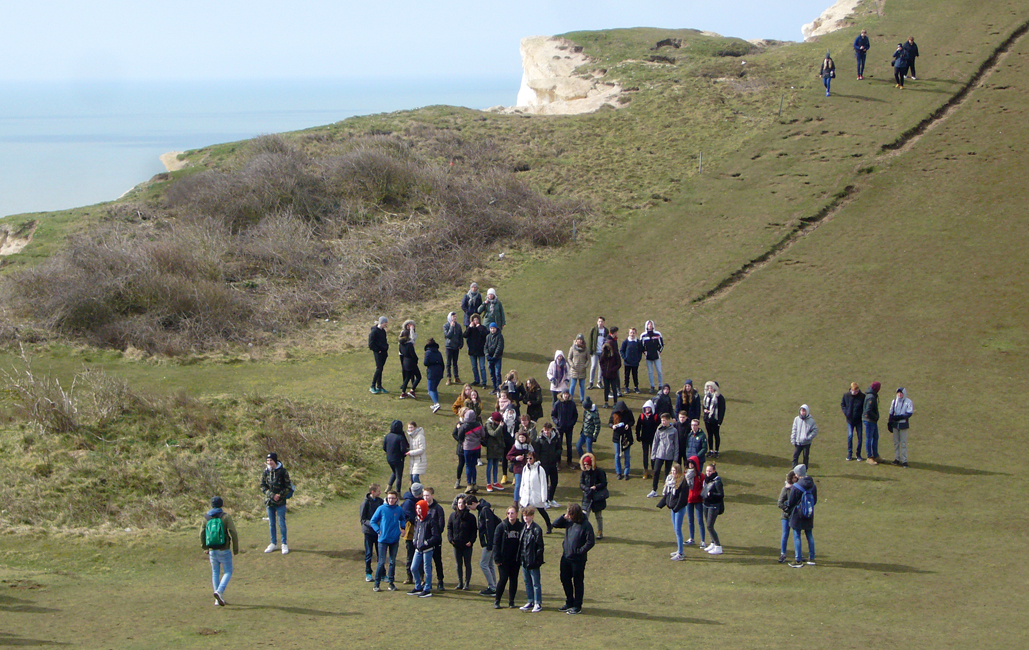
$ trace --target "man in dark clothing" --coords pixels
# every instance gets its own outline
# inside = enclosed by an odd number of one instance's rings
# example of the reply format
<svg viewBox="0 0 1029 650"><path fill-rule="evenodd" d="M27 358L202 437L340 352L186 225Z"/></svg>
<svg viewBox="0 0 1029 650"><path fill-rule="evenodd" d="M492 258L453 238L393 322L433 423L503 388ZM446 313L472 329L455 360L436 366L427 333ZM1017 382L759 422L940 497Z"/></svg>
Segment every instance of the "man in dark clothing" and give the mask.
<svg viewBox="0 0 1029 650"><path fill-rule="evenodd" d="M368 345L373 354L376 366L375 372L373 376L370 392L374 394L384 394L389 392L382 385L382 375L385 363L388 358L388 352L389 348L386 333L386 325L389 321L385 316L381 316L378 320L376 325L372 327L369 334Z"/></svg>
<svg viewBox="0 0 1029 650"><path fill-rule="evenodd" d="M486 386L488 379L485 358L485 343L489 332L487 328L481 325L479 314L471 315L470 323L463 334L468 346L468 351L473 373L473 387Z"/></svg>
<svg viewBox="0 0 1029 650"><path fill-rule="evenodd" d="M489 329L484 348L489 369L489 375L492 385L492 394L499 394L499 388L502 380L501 376L502 370L502 359L504 351L504 337L497 322L490 322Z"/></svg>
<svg viewBox="0 0 1029 650"><path fill-rule="evenodd" d="M578 421L578 411L573 399L567 391L563 391L559 396L558 400L553 406L551 416L554 425L557 429L559 436L563 438L567 457L567 463L570 469L573 461L572 456L573 451L572 438L575 426ZM584 408L586 408L584 400Z"/></svg>
<svg viewBox="0 0 1029 650"><path fill-rule="evenodd" d="M438 530L442 531L446 531L446 521L447 517L444 509L440 503L435 500L434 491L433 487L425 487L423 490L423 498L429 506L429 517L434 519L436 525ZM444 582L444 576L442 552L442 537L434 548L433 559L436 571L436 575L438 591L442 592L445 591Z"/></svg>
<svg viewBox="0 0 1029 650"><path fill-rule="evenodd" d="M518 579L519 557L519 545L521 533L524 528L524 522L519 519L517 507L513 505L508 507L505 519L495 528L493 545L494 549L494 560L498 568L498 582L493 606L496 610L501 608L500 603L506 587L508 586L509 608L515 608L515 603Z"/></svg>
<svg viewBox="0 0 1029 650"><path fill-rule="evenodd" d="M622 365L617 339L618 327L612 327L608 336L602 347L600 358L601 375L603 380L605 408L611 408L611 404L619 400L620 396L620 380L619 376ZM611 398L611 403L607 402L609 394Z"/></svg>
<svg viewBox="0 0 1029 650"><path fill-rule="evenodd" d="M561 437L549 421L543 425L541 434L533 445L542 468L547 478L548 488L546 507L558 507L558 503L553 501L559 478L559 464L561 459L562 447Z"/></svg>
<svg viewBox="0 0 1029 650"><path fill-rule="evenodd" d="M409 443L404 431L403 425L400 420L395 420L391 423L390 432L385 435L382 445L382 449L385 453L387 462L392 472L387 490L393 489L395 483L397 492L402 491L402 479L404 471L404 463L406 455L409 450Z"/></svg>
<svg viewBox="0 0 1029 650"><path fill-rule="evenodd" d="M870 47L870 43L867 34L867 30L863 29L858 37L856 37L853 45L857 62L857 80L863 80L863 73L865 65L866 55Z"/></svg>
<svg viewBox="0 0 1029 650"><path fill-rule="evenodd" d="M797 465L793 471L798 480L791 489L786 512L789 513L789 524L794 536L795 562L789 565L794 568L800 568L805 565L802 552L801 532L805 533L808 543L809 552L806 565L815 565L815 547L813 536L814 505L817 501L817 488L812 478L807 475L807 469L805 465ZM804 500L805 494L810 495L810 512L805 512Z"/></svg>
<svg viewBox="0 0 1029 650"><path fill-rule="evenodd" d="M466 504L469 509L477 511L477 522L479 541L482 548L482 552L479 565L487 581L487 589L481 590L478 595L490 596L495 595L497 583L496 571L493 562L493 541L496 528L500 521L493 511L490 503L484 499L480 500L474 494L466 497Z"/></svg>
<svg viewBox="0 0 1029 650"><path fill-rule="evenodd" d="M559 609L569 614L581 614L584 591L584 575L589 551L595 545L596 540L592 526L582 511L580 504L571 502L568 507L566 513L553 522L554 528L565 528L566 532L562 547L562 555L560 563L560 577L566 598L565 605Z"/></svg>
<svg viewBox="0 0 1029 650"><path fill-rule="evenodd" d="M847 444L847 461L854 460L852 443L856 433L857 443L857 453L856 460L861 461L862 433L862 418L864 406L865 395L860 391L859 386L856 382L852 382L849 391L843 394L841 401L841 409L846 422L848 431Z"/></svg>
<svg viewBox="0 0 1029 650"><path fill-rule="evenodd" d="M264 552L269 553L279 549L277 542L277 532L281 532L281 551L284 555L289 553L286 523L287 500L291 492L291 480L287 471L279 460L276 453L272 452L266 456L266 466L263 472L260 486L265 498L269 523L270 543Z"/></svg>
<svg viewBox="0 0 1029 650"><path fill-rule="evenodd" d="M865 393L862 415L862 420L865 430L866 456L868 464L877 465L879 461L878 452L878 436L879 406L878 395L881 385L879 381L872 383L867 393Z"/></svg>
<svg viewBox="0 0 1029 650"><path fill-rule="evenodd" d="M464 314L464 325L467 329L469 325L471 316L478 314L479 310L483 302L483 298L479 290L477 283L472 282L469 290L463 298L461 307Z"/></svg>
<svg viewBox="0 0 1029 650"><path fill-rule="evenodd" d="M919 55L918 47L912 35L903 46L907 55L907 61L909 74L909 78L917 81L915 64L915 60Z"/></svg>
<svg viewBox="0 0 1029 650"><path fill-rule="evenodd" d="M370 525L370 521L375 512L384 502L380 495L380 486L373 482L360 507L360 521L364 537L365 547L366 582L372 582L374 578L372 573L371 562L373 550L377 558L378 534Z"/></svg>

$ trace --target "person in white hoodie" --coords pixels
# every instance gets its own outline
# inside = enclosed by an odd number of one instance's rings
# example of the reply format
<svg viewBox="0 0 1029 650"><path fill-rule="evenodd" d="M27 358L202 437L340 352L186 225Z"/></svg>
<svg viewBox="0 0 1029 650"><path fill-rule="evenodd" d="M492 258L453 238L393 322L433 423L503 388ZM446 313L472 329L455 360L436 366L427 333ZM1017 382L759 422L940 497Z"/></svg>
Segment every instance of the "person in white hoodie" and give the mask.
<svg viewBox="0 0 1029 650"><path fill-rule="evenodd" d="M556 350L554 354L554 359L549 365L546 375L550 382L550 388L553 398L552 404L556 404L559 395L563 392L569 392L569 367L564 354L561 350Z"/></svg>
<svg viewBox="0 0 1029 650"><path fill-rule="evenodd" d="M913 413L913 403L907 396L906 389L902 387L897 389L896 396L891 404L889 412L888 427L893 432L895 456L892 464L908 467L907 443L909 428L909 420Z"/></svg>
<svg viewBox="0 0 1029 650"><path fill-rule="evenodd" d="M427 464L426 441L424 429L413 421L408 423L407 428L407 434L409 445L409 449L405 455L411 460L410 472L410 480L412 484L421 482L421 474L427 472Z"/></svg>
<svg viewBox="0 0 1029 650"><path fill-rule="evenodd" d="M791 436L791 442L794 446L793 463L795 467L798 463L798 459L803 453L803 465L809 466L809 456L811 444L818 432L817 426L813 417L807 404L800 405L799 413L795 418L793 422Z"/></svg>
<svg viewBox="0 0 1029 650"><path fill-rule="evenodd" d="M549 505L548 496L548 488L546 474L537 457L535 451L530 451L525 454L526 463L522 471L518 504L522 508L533 506L544 520L546 524L546 531L549 535L552 531L552 524L546 509Z"/></svg>

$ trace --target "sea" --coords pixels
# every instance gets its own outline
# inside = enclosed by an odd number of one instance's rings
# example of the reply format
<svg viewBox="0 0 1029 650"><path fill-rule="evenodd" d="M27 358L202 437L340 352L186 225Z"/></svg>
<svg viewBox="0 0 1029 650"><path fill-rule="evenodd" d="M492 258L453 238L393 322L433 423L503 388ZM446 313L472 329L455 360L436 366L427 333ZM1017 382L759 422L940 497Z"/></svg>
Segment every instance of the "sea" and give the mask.
<svg viewBox="0 0 1029 650"><path fill-rule="evenodd" d="M131 82L0 82L0 216L65 209L116 199L136 185L165 170L159 159L160 154L334 123L351 116L388 112L441 104L481 109L515 103L520 80L519 76L474 79L274 80Z"/></svg>

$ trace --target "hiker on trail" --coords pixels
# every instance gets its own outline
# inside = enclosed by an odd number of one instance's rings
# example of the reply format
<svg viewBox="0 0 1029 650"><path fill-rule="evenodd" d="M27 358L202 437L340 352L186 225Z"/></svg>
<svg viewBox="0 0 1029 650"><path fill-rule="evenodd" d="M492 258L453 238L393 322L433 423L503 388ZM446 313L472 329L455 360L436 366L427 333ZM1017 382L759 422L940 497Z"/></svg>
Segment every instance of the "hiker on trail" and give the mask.
<svg viewBox="0 0 1029 650"><path fill-rule="evenodd" d="M560 577L565 595L565 605L559 609L569 614L581 614L584 595L584 583L585 567L588 560L588 552L595 545L596 539L592 526L584 514L580 505L574 502L568 505L566 513L554 521L554 528L566 528L565 536L562 546L562 555L560 565Z"/></svg>
<svg viewBox="0 0 1029 650"><path fill-rule="evenodd" d="M482 326L479 314L474 314L471 318L471 322L466 328L464 335L468 345L468 352L473 374L472 387L483 387L487 385L488 379L485 355L485 343L489 332L488 328Z"/></svg>
<svg viewBox="0 0 1029 650"><path fill-rule="evenodd" d="M870 46L870 42L867 35L867 30L862 29L858 37L856 37L853 46L857 63L857 79L861 80L865 79L863 75L865 66L866 56Z"/></svg>
<svg viewBox="0 0 1029 650"><path fill-rule="evenodd" d="M578 441L576 445L576 455L581 458L584 447L587 453L592 453L593 444L597 441L600 431L600 419L597 407L588 396L583 402L583 412L582 427ZM568 466L572 466L571 459ZM568 402L573 402L569 398Z"/></svg>
<svg viewBox="0 0 1029 650"><path fill-rule="evenodd" d="M487 292L486 300L478 309L484 323L496 323L498 330L503 330L506 324L506 320L503 306L494 288L490 288Z"/></svg>
<svg viewBox="0 0 1029 650"><path fill-rule="evenodd" d="M781 490L776 504L781 512L781 534L779 563L786 562L788 542L790 534L790 514L789 503L793 485L799 480L794 470L790 470L787 475L784 486Z"/></svg>
<svg viewBox="0 0 1029 650"><path fill-rule="evenodd" d="M538 509L532 505L522 509L522 517L524 525L519 542L519 560L522 567L524 584L528 601L519 610L534 613L542 611L541 567L545 562L545 546L541 527L534 522L535 515L538 511L546 521L549 534L551 530L551 525L545 509Z"/></svg>
<svg viewBox="0 0 1029 650"><path fill-rule="evenodd" d="M673 464L670 472L665 480L660 501L656 504L658 509L668 507L671 513L672 524L677 543L677 550L670 554L670 559L674 561L680 561L684 560L683 549L684 542L682 530L683 520L686 513L689 491L689 486L684 483L685 477L678 464Z"/></svg>
<svg viewBox="0 0 1029 650"><path fill-rule="evenodd" d="M286 518L287 502L292 490L292 484L289 474L274 451L266 456L266 466L263 471L260 486L265 498L269 523L270 543L264 552L270 553L280 548L277 542L277 527L281 533L281 551L283 555L288 554Z"/></svg>
<svg viewBox="0 0 1029 650"><path fill-rule="evenodd" d="M581 508L587 517L592 513L596 515L596 540L603 540L603 519L602 512L606 508L609 495L608 485L605 472L597 466L596 457L591 453L585 453L580 460L581 473L580 478L580 488L583 493Z"/></svg>
<svg viewBox="0 0 1029 650"><path fill-rule="evenodd" d="M394 581L396 557L402 529L408 520L403 510L398 504L399 497L397 491L389 490L386 495L386 502L377 509L369 522L372 528L378 535L378 562L374 578L373 591L379 592L381 579L387 578L390 591L397 591ZM387 554L389 558L388 573L385 567Z"/></svg>
<svg viewBox="0 0 1029 650"><path fill-rule="evenodd" d="M483 298L477 283L472 282L468 291L462 300L461 308L464 313L464 326L467 328L473 315L477 315L483 303Z"/></svg>
<svg viewBox="0 0 1029 650"><path fill-rule="evenodd" d="M455 560L457 565L458 585L457 590L469 590L471 576L471 561L474 544L477 538L477 523L476 516L468 509L467 500L472 497L464 495L458 495L455 502L455 510L451 513L447 526L447 539L453 548Z"/></svg>
<svg viewBox="0 0 1029 650"><path fill-rule="evenodd" d="M576 336L566 356L568 365L569 393L574 397L576 385L578 385L580 398L580 405L585 398L586 380L589 373L589 365L593 356L586 344L585 338L581 333Z"/></svg>
<svg viewBox="0 0 1029 650"><path fill-rule="evenodd" d="M700 419L702 414L701 407L702 399L698 391L694 388L692 379L687 379L684 383L683 388L676 393L676 407L675 414L685 411L687 414L687 420Z"/></svg>
<svg viewBox="0 0 1029 650"><path fill-rule="evenodd" d="M695 534L695 523L699 524L700 532L700 548L706 547L706 526L704 518L703 493L705 478L699 458L695 456L688 458L685 474L685 481L689 488L687 508L687 515L689 530L689 538L684 544L690 546L694 544Z"/></svg>
<svg viewBox="0 0 1029 650"><path fill-rule="evenodd" d="M629 329L628 337L622 342L620 349L620 354L622 359L624 370L623 394L627 394L629 390L630 377L633 381L635 394L639 394L639 385L638 368L643 356L643 348L642 343L637 337L637 331L634 327Z"/></svg>
<svg viewBox="0 0 1029 650"><path fill-rule="evenodd" d="M558 402L553 405L551 419L560 436L564 439L564 444L567 454L567 466L572 467L572 437L575 425L578 421L578 410L569 393L564 392L559 395Z"/></svg>
<svg viewBox="0 0 1029 650"><path fill-rule="evenodd" d="M620 399L620 371L622 364L617 338L618 328L612 326L607 339L602 347L600 358L601 373L603 381L604 397L604 408L612 408L608 401L609 394L612 403Z"/></svg>
<svg viewBox="0 0 1029 650"><path fill-rule="evenodd" d="M373 578L371 563L373 552L378 559L378 535L370 524L371 517L384 502L380 495L381 487L376 483L369 485L369 490L360 507L360 521L364 538L365 548L365 556L366 582L372 582Z"/></svg>
<svg viewBox="0 0 1029 650"><path fill-rule="evenodd" d="M494 533L493 552L498 571L498 578L493 607L497 610L501 608L501 602L506 588L509 596L509 608L515 608L515 603L518 579L519 559L519 545L521 533L524 528L524 523L518 519L518 511L517 506L513 505L506 509L506 518L497 525Z"/></svg>
<svg viewBox="0 0 1029 650"><path fill-rule="evenodd" d="M415 391L422 378L419 367L419 359L415 347L415 339L416 335L414 322L410 320L404 322L403 328L398 338L398 346L402 369L402 382L399 399L416 399ZM410 381L411 386L409 392L407 387Z"/></svg>
<svg viewBox="0 0 1029 650"><path fill-rule="evenodd" d="M433 519L437 528L440 533L440 537L435 546L433 556L436 571L437 587L440 592L445 591L444 582L445 580L442 553L442 538L445 534L447 517L443 507L435 498L434 488L430 487L424 487L422 499L429 505L429 517ZM431 587L431 583L427 586Z"/></svg>
<svg viewBox="0 0 1029 650"><path fill-rule="evenodd" d="M880 382L874 381L865 394L862 416L862 421L865 431L866 453L867 462L872 465L877 465L879 461L878 446L878 422L880 417L878 396L881 386Z"/></svg>
<svg viewBox="0 0 1029 650"><path fill-rule="evenodd" d="M909 65L908 56L903 43L898 43L897 47L893 55L892 63L894 70L894 76L896 84L896 88L904 89L904 79Z"/></svg>
<svg viewBox="0 0 1029 650"><path fill-rule="evenodd" d="M433 414L437 413L440 409L438 386L442 380L444 371L444 362L443 357L440 353L438 344L433 338L429 338L424 348L424 358L423 363L426 367L427 387L427 392L432 403L430 409Z"/></svg>
<svg viewBox="0 0 1029 650"><path fill-rule="evenodd" d="M656 430L651 454L653 470L652 489L647 498L654 498L659 496L657 490L658 482L670 472L671 465L679 458L678 439L678 432L672 421L671 413L665 412L660 415L660 424Z"/></svg>
<svg viewBox="0 0 1029 650"><path fill-rule="evenodd" d="M913 403L907 396L906 389L902 387L897 389L896 396L891 404L889 412L889 429L893 433L895 456L892 464L908 467L908 461L907 444L909 428L909 420L913 413Z"/></svg>
<svg viewBox="0 0 1029 650"><path fill-rule="evenodd" d="M642 412L637 421L636 428L636 440L641 443L642 447L641 452L644 470L644 478L650 478L651 474L650 470L651 464L650 456L656 430L660 422L660 418L654 411L653 401L648 400L643 404Z"/></svg>
<svg viewBox="0 0 1029 650"><path fill-rule="evenodd" d="M830 89L832 79L835 78L835 64L828 51L827 52L821 66L820 73L827 97L831 96Z"/></svg>
<svg viewBox="0 0 1029 650"><path fill-rule="evenodd" d="M908 64L909 78L917 81L915 65L915 60L919 55L918 47L912 35L904 44L903 46L906 52L907 64Z"/></svg>
<svg viewBox="0 0 1029 650"><path fill-rule="evenodd" d="M714 458L719 457L720 439L720 429L724 419L726 408L725 398L721 395L719 384L715 381L709 381L704 384L706 393L702 401L702 410L705 427L708 435L708 441L709 455Z"/></svg>
<svg viewBox="0 0 1029 650"><path fill-rule="evenodd" d="M554 357L547 370L546 375L550 382L550 390L552 394L552 405L556 404L559 395L563 392L569 392L569 367L564 354L561 350L554 351Z"/></svg>
<svg viewBox="0 0 1029 650"><path fill-rule="evenodd" d="M489 325L489 334L487 335L484 348L489 369L489 377L492 384L492 394L499 395L502 370L502 361L504 350L504 337L497 323L491 321Z"/></svg>
<svg viewBox="0 0 1029 650"><path fill-rule="evenodd" d="M224 596L233 572L233 555L239 554L239 543L238 534L231 515L223 511L223 499L219 496L213 496L210 501L211 508L205 515L205 522L200 532L201 545L209 557L212 571L213 595L216 606L226 606Z"/></svg>
<svg viewBox="0 0 1029 650"><path fill-rule="evenodd" d="M795 561L789 565L794 568L800 568L804 566L802 548L801 531L806 535L808 546L807 565L815 565L815 546L813 536L814 507L817 502L817 488L812 478L807 475L807 466L799 465L792 469L797 478L797 482L793 484L787 506L789 513L789 525L793 531L795 551Z"/></svg>
<svg viewBox="0 0 1029 650"><path fill-rule="evenodd" d="M487 581L487 588L477 592L483 596L492 596L496 594L497 580L495 566L493 559L493 546L495 531L500 522L499 518L495 515L489 502L484 499L480 500L476 495L468 495L465 500L470 510L476 511L478 536L482 551L479 565Z"/></svg>
<svg viewBox="0 0 1029 650"><path fill-rule="evenodd" d="M654 320L647 320L645 324L645 331L640 340L642 345L647 366L651 394L656 394L657 388L663 385L661 355L664 345L662 334L655 330ZM656 371L657 382L653 379Z"/></svg>
<svg viewBox="0 0 1029 650"><path fill-rule="evenodd" d="M631 447L634 441L633 430L635 423L634 415L623 400L619 400L615 405L609 420L609 425L612 429L612 440L615 452L615 467L618 480L629 480L631 461Z"/></svg>
<svg viewBox="0 0 1029 650"><path fill-rule="evenodd" d="M443 326L443 330L445 342L447 387L455 383L460 384L461 380L459 374L459 361L460 351L464 346L464 337L462 327L457 321L456 312L450 312L447 317L447 321Z"/></svg>
<svg viewBox="0 0 1029 650"><path fill-rule="evenodd" d="M368 344L369 348L373 353L376 368L369 391L373 394L384 394L389 392L382 387L382 375L385 363L388 358L388 342L386 334L386 327L388 320L384 315L378 319L376 324L371 328L368 339Z"/></svg>
<svg viewBox="0 0 1029 650"><path fill-rule="evenodd" d="M712 555L721 555L723 551L715 526L717 517L724 512L724 491L722 482L717 472L716 463L710 463L705 469L704 483L701 495L703 500L705 523L712 540L711 544L706 546L701 545L701 549Z"/></svg>
<svg viewBox="0 0 1029 650"><path fill-rule="evenodd" d="M847 455L846 460L850 461L855 459L853 452L853 442L856 434L856 461L862 461L862 416L865 398L865 394L861 392L857 382L852 382L849 391L843 394L841 401L841 410L847 425Z"/></svg>
<svg viewBox="0 0 1029 650"><path fill-rule="evenodd" d="M402 490L402 483L405 459L410 446L404 431L403 423L399 420L393 420L388 433L384 437L382 445L391 474L387 489L391 489L395 486L398 491Z"/></svg>
<svg viewBox="0 0 1029 650"><path fill-rule="evenodd" d="M794 447L793 464L797 464L798 459L803 454L803 465L809 465L809 457L811 444L818 432L818 428L807 404L802 404L799 409L799 413L793 421L790 440Z"/></svg>
<svg viewBox="0 0 1029 650"><path fill-rule="evenodd" d="M603 346L607 339L608 335L604 317L598 317L596 326L591 329L589 336L586 340L587 348L591 354L591 359L589 373L589 390L597 388L601 378L600 358L603 350Z"/></svg>

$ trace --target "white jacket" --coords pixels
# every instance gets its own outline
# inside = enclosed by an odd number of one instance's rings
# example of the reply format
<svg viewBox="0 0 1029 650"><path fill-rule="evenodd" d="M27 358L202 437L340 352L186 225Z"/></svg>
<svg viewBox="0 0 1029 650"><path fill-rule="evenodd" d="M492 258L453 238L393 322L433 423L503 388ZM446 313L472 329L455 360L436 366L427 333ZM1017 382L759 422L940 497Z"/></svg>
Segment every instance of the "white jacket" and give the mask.
<svg viewBox="0 0 1029 650"><path fill-rule="evenodd" d="M425 433L423 427L417 427L413 432L408 435L409 445L409 452L408 457L411 463L409 473L412 474L424 474L427 470L427 458Z"/></svg>
<svg viewBox="0 0 1029 650"><path fill-rule="evenodd" d="M520 507L534 506L538 509L543 508L547 498L547 486L546 475L541 465L538 461L530 465L526 465L523 469L520 487L519 502Z"/></svg>

